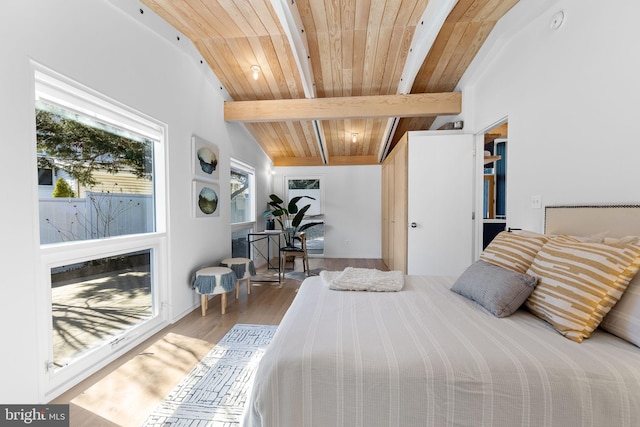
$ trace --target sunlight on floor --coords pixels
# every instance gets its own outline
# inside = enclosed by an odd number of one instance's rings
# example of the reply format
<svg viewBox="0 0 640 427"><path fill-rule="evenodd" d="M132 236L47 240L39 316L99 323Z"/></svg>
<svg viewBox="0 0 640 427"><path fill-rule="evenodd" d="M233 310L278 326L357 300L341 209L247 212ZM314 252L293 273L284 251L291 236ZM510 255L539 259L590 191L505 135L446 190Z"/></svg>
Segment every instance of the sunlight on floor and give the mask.
<svg viewBox="0 0 640 427"><path fill-rule="evenodd" d="M154 408L191 370L211 349L215 344L190 337L173 333L169 333L149 347L141 351L138 355L115 370L78 396L71 400L72 405L82 410L89 411L111 422L121 425L134 425L131 420L136 420L135 426L141 424Z"/></svg>

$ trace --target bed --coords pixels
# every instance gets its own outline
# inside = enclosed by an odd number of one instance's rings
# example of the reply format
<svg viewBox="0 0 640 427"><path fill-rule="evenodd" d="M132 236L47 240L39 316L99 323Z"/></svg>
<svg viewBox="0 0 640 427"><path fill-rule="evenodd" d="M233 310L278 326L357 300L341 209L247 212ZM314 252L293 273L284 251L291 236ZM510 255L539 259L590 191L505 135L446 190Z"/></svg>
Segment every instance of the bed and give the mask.
<svg viewBox="0 0 640 427"><path fill-rule="evenodd" d="M461 279L448 277L406 276L401 292L352 292L331 290L320 276L306 279L280 325L258 368L243 421L245 426L255 427L318 426L591 426L634 426L640 422L640 351L635 330L630 332L624 312L615 314L621 322L608 325L608 332L599 327L582 340L576 339L523 306L501 318L481 304L450 289ZM590 236L606 230L608 240L640 235L640 207L573 207L546 208L545 230L557 234L568 233L572 236ZM637 314L640 289L640 280L635 280L618 298L628 311Z"/></svg>

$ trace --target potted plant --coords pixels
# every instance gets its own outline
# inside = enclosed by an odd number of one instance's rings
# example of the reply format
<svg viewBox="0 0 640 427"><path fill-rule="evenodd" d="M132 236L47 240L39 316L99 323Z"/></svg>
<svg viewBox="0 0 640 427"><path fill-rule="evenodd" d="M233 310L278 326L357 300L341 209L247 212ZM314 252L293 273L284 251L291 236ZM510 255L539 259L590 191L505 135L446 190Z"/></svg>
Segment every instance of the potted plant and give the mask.
<svg viewBox="0 0 640 427"><path fill-rule="evenodd" d="M295 247L294 242L297 237L297 234L313 226L322 223L318 222L311 222L301 225L304 218L305 214L311 206L310 203L299 208L297 203L304 198L315 200L315 198L308 196L299 196L292 198L286 206L284 201L275 194L271 194L268 204L270 208L263 213L264 217L269 218L273 217L280 225L284 233L286 247Z"/></svg>

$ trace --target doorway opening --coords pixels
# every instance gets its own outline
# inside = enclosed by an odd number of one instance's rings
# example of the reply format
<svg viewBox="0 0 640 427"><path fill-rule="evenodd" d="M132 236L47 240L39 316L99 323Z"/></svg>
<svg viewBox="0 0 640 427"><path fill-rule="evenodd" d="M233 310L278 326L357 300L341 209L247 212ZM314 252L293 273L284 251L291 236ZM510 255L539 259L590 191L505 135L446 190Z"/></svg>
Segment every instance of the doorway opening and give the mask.
<svg viewBox="0 0 640 427"><path fill-rule="evenodd" d="M505 229L507 220L506 201L507 169L508 141L508 122L505 121L495 126L490 128L484 133L483 188L483 222L482 233L483 249L491 242L496 235Z"/></svg>

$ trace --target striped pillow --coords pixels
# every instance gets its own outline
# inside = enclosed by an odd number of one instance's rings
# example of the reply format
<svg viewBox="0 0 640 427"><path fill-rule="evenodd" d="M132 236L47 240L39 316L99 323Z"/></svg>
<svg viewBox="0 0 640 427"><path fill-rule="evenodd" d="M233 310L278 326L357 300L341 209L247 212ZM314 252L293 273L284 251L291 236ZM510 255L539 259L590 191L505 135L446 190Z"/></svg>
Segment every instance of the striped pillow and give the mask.
<svg viewBox="0 0 640 427"><path fill-rule="evenodd" d="M530 266L539 250L549 241L549 237L542 235L526 235L503 231L497 235L480 256L480 259L491 264L520 273L525 274Z"/></svg>
<svg viewBox="0 0 640 427"><path fill-rule="evenodd" d="M598 243L575 242L571 239L552 239L539 251L527 273L538 278L538 285L524 305L533 313L548 322L557 330L566 337L577 342L589 337L605 316L620 298L631 280L640 267L640 245L610 245Z"/></svg>

